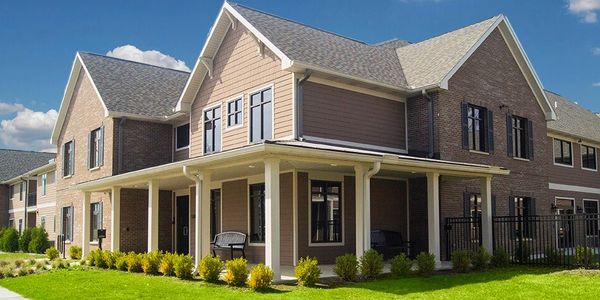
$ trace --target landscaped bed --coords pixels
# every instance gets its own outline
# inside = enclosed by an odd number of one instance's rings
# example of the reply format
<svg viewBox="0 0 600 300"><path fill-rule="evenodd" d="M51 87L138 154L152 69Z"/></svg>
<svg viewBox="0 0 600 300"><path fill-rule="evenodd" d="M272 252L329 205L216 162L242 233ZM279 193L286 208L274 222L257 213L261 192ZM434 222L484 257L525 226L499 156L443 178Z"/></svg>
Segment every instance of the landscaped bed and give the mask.
<svg viewBox="0 0 600 300"><path fill-rule="evenodd" d="M132 273L83 267L68 270L55 270L27 276L0 280L0 285L32 299L87 299L91 298L116 299L193 299L230 299L238 297L248 298L325 299L384 299L404 297L409 298L484 299L497 298L566 299L595 299L600 293L600 271L584 270L563 271L553 268L514 267L495 269L484 272L476 272L461 274L438 274L427 278L412 276L406 278L390 279L383 278L374 281L307 288L288 285L276 285L264 292L256 292L246 288L235 288L193 280L180 280L172 277L150 276L137 273Z"/></svg>

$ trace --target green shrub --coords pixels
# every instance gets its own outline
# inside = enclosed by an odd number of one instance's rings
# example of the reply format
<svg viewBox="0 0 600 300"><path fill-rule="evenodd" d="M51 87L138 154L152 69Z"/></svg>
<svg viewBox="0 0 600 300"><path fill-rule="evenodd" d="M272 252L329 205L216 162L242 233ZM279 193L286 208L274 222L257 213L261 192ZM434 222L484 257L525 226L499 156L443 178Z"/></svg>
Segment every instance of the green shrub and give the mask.
<svg viewBox="0 0 600 300"><path fill-rule="evenodd" d="M18 259L14 261L15 268L16 267L18 268L24 265L25 261L21 259Z"/></svg>
<svg viewBox="0 0 600 300"><path fill-rule="evenodd" d="M126 255L126 259L127 271L130 272L140 272L141 270L141 262L140 255L139 255L134 252L130 252Z"/></svg>
<svg viewBox="0 0 600 300"><path fill-rule="evenodd" d="M224 278L228 285L235 286L242 286L246 283L248 276L247 260L244 258L235 258L237 259L230 260L226 262L226 268L227 270Z"/></svg>
<svg viewBox="0 0 600 300"><path fill-rule="evenodd" d="M578 245L576 248L575 259L575 263L580 266L584 266L586 267L591 265L593 261L594 253L593 255L593 250L591 247L587 247Z"/></svg>
<svg viewBox="0 0 600 300"><path fill-rule="evenodd" d="M40 227L36 227L31 230L31 238L28 247L28 251L32 253L44 253L45 250L51 246L49 241L48 234L44 228Z"/></svg>
<svg viewBox="0 0 600 300"><path fill-rule="evenodd" d="M320 277L321 271L318 266L318 262L317 258L305 257L307 258L300 258L298 263L294 270L295 277L296 277L299 285L304 286L314 286L318 281Z"/></svg>
<svg viewBox="0 0 600 300"><path fill-rule="evenodd" d="M179 255L175 258L173 266L174 270L174 273L177 278L184 279L192 279L193 277L193 269L194 265L193 258L189 255Z"/></svg>
<svg viewBox="0 0 600 300"><path fill-rule="evenodd" d="M52 266L54 270L55 269L65 269L69 267L68 263L59 258L54 261Z"/></svg>
<svg viewBox="0 0 600 300"><path fill-rule="evenodd" d="M334 270L337 276L346 281L353 281L356 279L358 272L358 262L356 256L353 254L347 254L340 256L336 257L335 263Z"/></svg>
<svg viewBox="0 0 600 300"><path fill-rule="evenodd" d="M19 250L19 234L18 232L15 228L11 227L2 231L2 235L0 237L0 250L7 252L15 252Z"/></svg>
<svg viewBox="0 0 600 300"><path fill-rule="evenodd" d="M4 278L9 278L14 277L14 269L12 267L6 266L8 267L4 267L1 271L3 279Z"/></svg>
<svg viewBox="0 0 600 300"><path fill-rule="evenodd" d="M375 249L370 249L364 253L360 260L360 268L361 274L365 279L369 280L374 279L382 273L383 269L383 255L378 253Z"/></svg>
<svg viewBox="0 0 600 300"><path fill-rule="evenodd" d="M273 273L271 269L267 266L261 263L252 268L250 272L250 277L248 281L249 287L255 290L266 289L270 287L273 279Z"/></svg>
<svg viewBox="0 0 600 300"><path fill-rule="evenodd" d="M89 260L91 266L95 266L99 268L107 268L106 262L104 261L103 252L102 250L98 249L89 252L88 258L88 262Z"/></svg>
<svg viewBox="0 0 600 300"><path fill-rule="evenodd" d="M220 274L223 269L224 265L219 256L213 257L209 255L204 257L200 262L197 268L200 278L208 282L218 282Z"/></svg>
<svg viewBox="0 0 600 300"><path fill-rule="evenodd" d="M28 249L30 241L31 241L31 233L32 233L30 228L25 228L22 232L21 236L19 238L19 250L23 251L24 252L28 252L29 249Z"/></svg>
<svg viewBox="0 0 600 300"><path fill-rule="evenodd" d="M553 247L549 247L543 252L545 253L546 261L548 264L555 265L561 265L562 263L561 256L559 252Z"/></svg>
<svg viewBox="0 0 600 300"><path fill-rule="evenodd" d="M108 269L112 269L116 267L115 266L116 257L114 253L110 251L106 250L103 250L101 254L104 267Z"/></svg>
<svg viewBox="0 0 600 300"><path fill-rule="evenodd" d="M401 253L401 254L396 256L391 259L391 274L396 277L405 276L409 275L412 271L413 261L408 258L405 253Z"/></svg>
<svg viewBox="0 0 600 300"><path fill-rule="evenodd" d="M531 253L528 245L523 241L517 243L515 251L515 260L521 263L525 263L529 261Z"/></svg>
<svg viewBox="0 0 600 300"><path fill-rule="evenodd" d="M82 248L78 246L74 245L69 248L69 255L71 259L73 259L78 260L82 258Z"/></svg>
<svg viewBox="0 0 600 300"><path fill-rule="evenodd" d="M35 264L35 268L38 270L44 270L45 268L45 267L44 263L40 262L38 262Z"/></svg>
<svg viewBox="0 0 600 300"><path fill-rule="evenodd" d="M119 253L119 255L116 255L115 264L115 269L122 271L127 271L127 266L128 268L127 261L127 255L124 253Z"/></svg>
<svg viewBox="0 0 600 300"><path fill-rule="evenodd" d="M498 268L506 267L511 264L510 263L510 258L508 253L502 248L496 248L493 255L492 256L491 261L491 265Z"/></svg>
<svg viewBox="0 0 600 300"><path fill-rule="evenodd" d="M17 271L17 275L20 276L25 276L29 274L29 267L24 267L26 266L22 267Z"/></svg>
<svg viewBox="0 0 600 300"><path fill-rule="evenodd" d="M469 256L469 252L468 252L464 250L453 251L451 258L453 270L457 272L463 273L468 271L470 267L471 261L471 260Z"/></svg>
<svg viewBox="0 0 600 300"><path fill-rule="evenodd" d="M174 276L174 261L177 255L172 253L166 253L163 257L160 263L159 268L159 272L165 276Z"/></svg>
<svg viewBox="0 0 600 300"><path fill-rule="evenodd" d="M46 257L50 260L54 260L58 258L59 256L59 252L55 247L51 247L47 249L46 249L45 253Z"/></svg>
<svg viewBox="0 0 600 300"><path fill-rule="evenodd" d="M141 263L142 269L145 274L152 275L158 274L158 270L160 262L162 257L162 253L158 251L153 251L142 255Z"/></svg>
<svg viewBox="0 0 600 300"><path fill-rule="evenodd" d="M418 274L422 276L430 276L435 270L435 255L427 252L421 252L421 253L417 255L416 259L417 273Z"/></svg>

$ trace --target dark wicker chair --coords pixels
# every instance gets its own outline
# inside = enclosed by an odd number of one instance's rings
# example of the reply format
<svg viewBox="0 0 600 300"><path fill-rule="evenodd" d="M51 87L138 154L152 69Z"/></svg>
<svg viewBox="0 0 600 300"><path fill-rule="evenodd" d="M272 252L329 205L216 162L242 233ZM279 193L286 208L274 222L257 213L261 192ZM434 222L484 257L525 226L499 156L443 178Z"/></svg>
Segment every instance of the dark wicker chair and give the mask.
<svg viewBox="0 0 600 300"><path fill-rule="evenodd" d="M238 251L242 253L242 257L246 258L245 257L245 251L246 241L247 235L243 233L239 232L223 232L215 235L213 242L211 242L211 249L214 257L216 254L216 250L230 250L231 259L233 259L234 251Z"/></svg>

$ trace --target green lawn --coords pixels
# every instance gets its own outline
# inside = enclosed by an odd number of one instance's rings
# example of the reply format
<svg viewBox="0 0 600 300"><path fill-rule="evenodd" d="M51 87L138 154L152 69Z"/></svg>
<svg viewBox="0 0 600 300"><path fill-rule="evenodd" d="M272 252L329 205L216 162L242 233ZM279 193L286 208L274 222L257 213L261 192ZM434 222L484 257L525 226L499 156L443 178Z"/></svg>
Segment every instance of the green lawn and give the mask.
<svg viewBox="0 0 600 300"><path fill-rule="evenodd" d="M15 261L13 260L24 259L22 260L34 258L36 259L43 258L46 256L41 254L21 253L22 252L14 253L0 252L0 261Z"/></svg>
<svg viewBox="0 0 600 300"><path fill-rule="evenodd" d="M236 298L253 299L377 299L408 298L431 299L502 299L507 298L528 299L594 299L600 295L600 271L560 271L544 268L512 268L479 273L437 275L429 278L412 277L401 279L382 279L378 281L345 285L336 287L312 288L300 288L288 285L278 285L267 293L259 293L243 288L233 288L196 281L183 281L176 279L114 271L90 269L60 270L22 277L0 280L0 285L32 299L140 299L232 299Z"/></svg>

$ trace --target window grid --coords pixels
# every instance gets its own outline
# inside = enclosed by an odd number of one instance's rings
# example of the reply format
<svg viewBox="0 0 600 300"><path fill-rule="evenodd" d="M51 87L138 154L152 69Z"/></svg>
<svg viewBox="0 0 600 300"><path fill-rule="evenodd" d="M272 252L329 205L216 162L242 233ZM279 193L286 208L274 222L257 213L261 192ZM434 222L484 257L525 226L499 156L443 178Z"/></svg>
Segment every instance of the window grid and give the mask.
<svg viewBox="0 0 600 300"><path fill-rule="evenodd" d="M485 129L486 131L485 121L486 109L473 105L469 104L467 110L468 129L469 141L469 149L483 152L486 151L486 136Z"/></svg>
<svg viewBox="0 0 600 300"><path fill-rule="evenodd" d="M596 165L596 149L593 147L585 145L581 145L582 159L582 167L588 169L596 170L597 166Z"/></svg>
<svg viewBox="0 0 600 300"><path fill-rule="evenodd" d="M236 126L241 125L243 120L242 119L243 103L242 98L237 98L239 99L232 100L228 102L227 103L227 127L232 127Z"/></svg>
<svg viewBox="0 0 600 300"><path fill-rule="evenodd" d="M572 143L567 141L556 139L554 141L554 162L557 164L572 166Z"/></svg>
<svg viewBox="0 0 600 300"><path fill-rule="evenodd" d="M204 111L204 153L210 153L219 152L221 149L221 110L220 106L216 106L218 107L211 108Z"/></svg>
<svg viewBox="0 0 600 300"><path fill-rule="evenodd" d="M513 140L513 153L514 157L526 159L528 158L527 145L528 145L527 138L527 119L521 117L513 116L512 123L512 127L513 132L512 136Z"/></svg>
<svg viewBox="0 0 600 300"><path fill-rule="evenodd" d="M272 137L272 89L268 88L259 92L255 93L250 96L250 142L253 143L271 139Z"/></svg>
<svg viewBox="0 0 600 300"><path fill-rule="evenodd" d="M311 181L311 243L337 243L342 242L342 221L341 182L317 181Z"/></svg>

